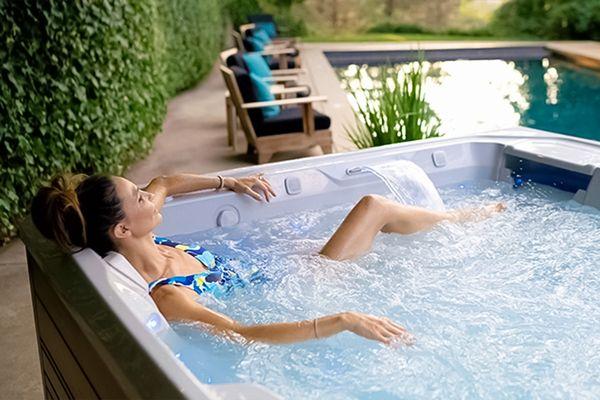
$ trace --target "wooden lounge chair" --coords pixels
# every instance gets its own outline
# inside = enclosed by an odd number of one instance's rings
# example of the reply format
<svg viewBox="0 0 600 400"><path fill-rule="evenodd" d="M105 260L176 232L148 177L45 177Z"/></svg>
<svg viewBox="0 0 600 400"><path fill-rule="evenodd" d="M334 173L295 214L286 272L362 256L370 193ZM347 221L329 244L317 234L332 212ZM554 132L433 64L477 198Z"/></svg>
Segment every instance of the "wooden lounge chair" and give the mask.
<svg viewBox="0 0 600 400"><path fill-rule="evenodd" d="M310 95L311 89L305 85L298 85L297 82L300 74L305 74L307 70L301 69L287 69L285 70L272 70L271 93L278 99L283 99L291 97ZM234 151L238 150L236 146L237 117L235 108L228 90L225 94L225 101L227 125L228 145L233 147ZM242 56L242 52L235 48L231 48L220 53L220 61L225 67L237 66L247 70L245 63Z"/></svg>
<svg viewBox="0 0 600 400"><path fill-rule="evenodd" d="M272 14L262 13L258 14L253 14L247 16L248 23L260 24L261 23L271 23L275 26L276 34L276 39L289 40L293 41L294 43L297 42L297 38L289 37L282 37L281 34L285 34L288 30L287 27L281 27L275 20Z"/></svg>
<svg viewBox="0 0 600 400"><path fill-rule="evenodd" d="M276 38L271 38L272 42L272 47L295 47L297 42L296 38L290 38L274 37ZM252 34L253 30L257 29L257 25L254 23L249 23L247 24L240 25L239 30L242 38Z"/></svg>
<svg viewBox="0 0 600 400"><path fill-rule="evenodd" d="M245 70L234 66L230 68L222 65L220 68L248 143L248 154L255 157L255 161L260 164L268 162L275 152L304 149L317 145L321 147L324 153L331 153L333 144L329 117L314 110L313 103L327 100L325 96L302 97L262 102L257 102L249 75ZM264 118L261 108L275 105L283 107L279 115L269 118Z"/></svg>
<svg viewBox="0 0 600 400"><path fill-rule="evenodd" d="M300 66L299 52L296 48L280 47L275 47L267 49L263 49L260 53L265 56L271 56L268 62L269 65L272 70L285 69L293 69ZM251 44L238 32L232 29L232 34L233 40L239 52L255 51Z"/></svg>

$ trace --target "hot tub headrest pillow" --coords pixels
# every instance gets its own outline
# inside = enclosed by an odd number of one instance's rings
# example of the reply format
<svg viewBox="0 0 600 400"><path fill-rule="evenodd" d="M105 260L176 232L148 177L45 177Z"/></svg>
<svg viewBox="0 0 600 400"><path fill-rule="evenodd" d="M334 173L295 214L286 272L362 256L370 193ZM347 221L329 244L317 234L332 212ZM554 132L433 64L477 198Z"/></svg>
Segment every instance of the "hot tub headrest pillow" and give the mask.
<svg viewBox="0 0 600 400"><path fill-rule="evenodd" d="M129 280L134 283L136 287L140 287L146 294L148 285L144 279L139 273L129 262L123 255L117 252L111 251L104 257L104 261L121 275L125 276Z"/></svg>

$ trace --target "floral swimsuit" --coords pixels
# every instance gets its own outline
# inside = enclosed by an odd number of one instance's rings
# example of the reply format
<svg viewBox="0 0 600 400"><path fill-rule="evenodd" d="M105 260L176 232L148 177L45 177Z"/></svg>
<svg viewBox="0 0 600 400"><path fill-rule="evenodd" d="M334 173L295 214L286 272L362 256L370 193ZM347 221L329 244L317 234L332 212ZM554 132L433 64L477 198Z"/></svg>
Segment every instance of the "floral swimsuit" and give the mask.
<svg viewBox="0 0 600 400"><path fill-rule="evenodd" d="M217 297L229 294L236 287L243 287L245 284L243 279L219 257L214 255L204 248L196 244L189 245L176 242L164 237L155 236L154 240L156 244L164 245L179 249L184 251L202 263L209 270L194 274L185 276L174 276L166 278L161 278L150 283L148 290L149 294L157 287L165 285L170 285L183 286L193 290L198 294L210 293Z"/></svg>

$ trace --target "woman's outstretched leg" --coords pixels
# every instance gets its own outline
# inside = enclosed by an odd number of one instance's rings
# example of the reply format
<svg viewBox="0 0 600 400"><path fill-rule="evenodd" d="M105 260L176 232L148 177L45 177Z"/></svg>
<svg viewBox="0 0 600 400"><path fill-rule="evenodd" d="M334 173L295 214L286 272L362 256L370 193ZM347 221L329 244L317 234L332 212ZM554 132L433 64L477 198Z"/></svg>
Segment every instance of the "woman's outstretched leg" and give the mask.
<svg viewBox="0 0 600 400"><path fill-rule="evenodd" d="M502 203L493 204L477 209L468 209L453 211L435 211L401 204L378 195L366 195L358 202L319 253L331 259L341 260L354 258L364 253L370 249L373 241L378 232L409 234L428 229L440 222L445 220L456 222L484 219L496 212L502 211L505 207Z"/></svg>

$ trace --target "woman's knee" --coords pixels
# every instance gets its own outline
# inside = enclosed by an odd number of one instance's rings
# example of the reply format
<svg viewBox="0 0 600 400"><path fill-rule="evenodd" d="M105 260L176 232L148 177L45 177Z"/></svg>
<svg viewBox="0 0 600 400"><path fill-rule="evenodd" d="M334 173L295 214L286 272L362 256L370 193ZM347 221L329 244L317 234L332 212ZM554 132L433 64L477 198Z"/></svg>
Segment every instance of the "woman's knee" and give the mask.
<svg viewBox="0 0 600 400"><path fill-rule="evenodd" d="M356 205L367 210L379 210L384 204L386 199L382 196L374 194L369 194L362 197Z"/></svg>

